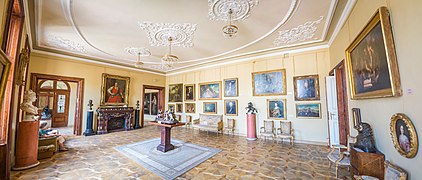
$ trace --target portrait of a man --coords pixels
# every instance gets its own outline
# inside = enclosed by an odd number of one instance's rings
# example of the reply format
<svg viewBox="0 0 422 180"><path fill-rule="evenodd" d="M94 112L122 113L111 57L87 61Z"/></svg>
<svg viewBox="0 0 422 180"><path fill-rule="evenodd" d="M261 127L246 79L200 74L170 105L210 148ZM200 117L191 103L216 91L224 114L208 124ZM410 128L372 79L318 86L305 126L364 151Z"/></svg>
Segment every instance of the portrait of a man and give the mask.
<svg viewBox="0 0 422 180"><path fill-rule="evenodd" d="M237 114L237 100L225 100L225 115L230 116L237 116L238 112Z"/></svg>
<svg viewBox="0 0 422 180"><path fill-rule="evenodd" d="M317 75L311 75L309 76L300 76L294 77L295 96L295 100L299 101L318 100L320 99L319 92L319 76Z"/></svg>
<svg viewBox="0 0 422 180"><path fill-rule="evenodd" d="M103 74L103 83L102 104L105 105L123 105L128 104L128 99L129 77L116 76L116 75Z"/></svg>
<svg viewBox="0 0 422 180"><path fill-rule="evenodd" d="M185 101L195 101L195 84L188 84L190 85L185 85L184 91L185 93L184 92L185 96Z"/></svg>

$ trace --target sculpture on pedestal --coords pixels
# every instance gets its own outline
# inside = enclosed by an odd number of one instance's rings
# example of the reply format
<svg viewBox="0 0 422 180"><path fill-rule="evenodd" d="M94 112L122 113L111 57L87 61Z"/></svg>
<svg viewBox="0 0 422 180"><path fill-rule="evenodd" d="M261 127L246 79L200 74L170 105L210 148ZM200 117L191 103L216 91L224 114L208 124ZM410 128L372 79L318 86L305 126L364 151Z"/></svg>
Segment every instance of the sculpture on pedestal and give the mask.
<svg viewBox="0 0 422 180"><path fill-rule="evenodd" d="M367 123L361 123L358 129L359 132L357 136L357 141L354 146L355 147L360 149L366 152L368 152L372 153L376 152L374 136L373 137L373 132L371 126Z"/></svg>
<svg viewBox="0 0 422 180"><path fill-rule="evenodd" d="M34 116L38 114L38 108L32 104L36 101L36 93L31 90L27 90L24 94L23 101L20 106L20 109L26 113L26 115L24 121L29 121L38 120L38 116Z"/></svg>
<svg viewBox="0 0 422 180"><path fill-rule="evenodd" d="M255 109L257 108L254 108L252 102L249 102L247 107L245 109L247 110L247 114L255 114L259 112Z"/></svg>

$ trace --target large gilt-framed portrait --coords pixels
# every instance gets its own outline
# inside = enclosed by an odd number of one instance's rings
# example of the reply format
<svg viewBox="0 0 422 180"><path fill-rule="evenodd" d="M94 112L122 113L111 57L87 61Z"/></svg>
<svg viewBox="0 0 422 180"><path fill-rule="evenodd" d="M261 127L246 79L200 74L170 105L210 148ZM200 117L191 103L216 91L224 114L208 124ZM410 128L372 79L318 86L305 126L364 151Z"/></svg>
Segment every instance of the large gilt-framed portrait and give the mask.
<svg viewBox="0 0 422 180"><path fill-rule="evenodd" d="M319 85L319 76L317 75L311 75L307 76L298 76L294 77L294 86L295 100L298 101L320 100Z"/></svg>
<svg viewBox="0 0 422 180"><path fill-rule="evenodd" d="M187 101L195 101L195 84L188 84L184 85L184 100Z"/></svg>
<svg viewBox="0 0 422 180"><path fill-rule="evenodd" d="M238 78L233 78L229 79L224 79L224 96L227 97L238 97Z"/></svg>
<svg viewBox="0 0 422 180"><path fill-rule="evenodd" d="M129 102L129 89L130 77L128 77L113 75L112 75L104 73L102 75L103 82L102 83L102 88L101 105L110 106L118 106L127 105Z"/></svg>
<svg viewBox="0 0 422 180"><path fill-rule="evenodd" d="M199 86L199 100L217 100L221 99L221 81L216 81L214 82L200 83Z"/></svg>
<svg viewBox="0 0 422 180"><path fill-rule="evenodd" d="M387 7L381 7L375 14L365 27L346 50L346 55L349 77L349 81L351 89L351 99L361 99L387 97L400 96L402 93L394 43L393 39L392 30L389 18Z"/></svg>
<svg viewBox="0 0 422 180"><path fill-rule="evenodd" d="M266 71L260 72L256 72L252 73L252 82L253 96L260 96L281 95L286 95L287 91L286 90L286 73L285 69L280 69L276 70Z"/></svg>
<svg viewBox="0 0 422 180"><path fill-rule="evenodd" d="M183 102L183 84L170 84L169 87L169 102Z"/></svg>
<svg viewBox="0 0 422 180"><path fill-rule="evenodd" d="M287 119L286 103L286 99L267 99L267 111L268 119L274 119L283 120Z"/></svg>
<svg viewBox="0 0 422 180"><path fill-rule="evenodd" d="M10 68L10 64L11 64L9 59L5 53L0 48L0 110L3 103L3 99L6 87L8 76Z"/></svg>
<svg viewBox="0 0 422 180"><path fill-rule="evenodd" d="M417 133L414 126L409 117L402 113L396 113L391 117L390 128L392 138L394 146L399 153L403 156L407 158L412 158L416 156L418 149L418 140Z"/></svg>

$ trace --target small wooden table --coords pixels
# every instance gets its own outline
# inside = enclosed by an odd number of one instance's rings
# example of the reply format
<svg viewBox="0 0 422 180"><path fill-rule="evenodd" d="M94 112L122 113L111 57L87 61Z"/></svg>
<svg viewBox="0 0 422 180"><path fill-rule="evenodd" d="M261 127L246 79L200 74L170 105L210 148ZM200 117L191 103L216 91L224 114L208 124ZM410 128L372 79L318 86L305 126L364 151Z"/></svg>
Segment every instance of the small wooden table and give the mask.
<svg viewBox="0 0 422 180"><path fill-rule="evenodd" d="M186 124L180 122L176 124L163 124L153 121L154 122L149 122L149 124L159 126L161 127L161 143L157 146L157 150L165 153L166 152L174 149L174 147L171 143L171 128L179 126L183 126Z"/></svg>

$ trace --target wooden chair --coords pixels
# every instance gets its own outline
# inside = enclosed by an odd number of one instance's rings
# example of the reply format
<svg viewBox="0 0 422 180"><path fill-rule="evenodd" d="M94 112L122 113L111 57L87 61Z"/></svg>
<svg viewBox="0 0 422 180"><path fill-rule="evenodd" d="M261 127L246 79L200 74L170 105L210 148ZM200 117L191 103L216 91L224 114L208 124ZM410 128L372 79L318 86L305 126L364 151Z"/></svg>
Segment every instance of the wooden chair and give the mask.
<svg viewBox="0 0 422 180"><path fill-rule="evenodd" d="M189 127L190 128L192 124L192 116L190 115L186 115L186 119L185 126L187 129Z"/></svg>
<svg viewBox="0 0 422 180"><path fill-rule="evenodd" d="M294 143L294 130L292 129L292 125L291 121L280 121L280 128L277 129L276 140L277 138L277 144L279 140L284 141L284 139L289 139L292 146Z"/></svg>
<svg viewBox="0 0 422 180"><path fill-rule="evenodd" d="M227 119L227 124L224 128L224 132L225 130L228 134L232 133L230 134L234 135L235 127L235 119Z"/></svg>
<svg viewBox="0 0 422 180"><path fill-rule="evenodd" d="M265 140L266 142L267 137L271 137L274 142L275 134L275 130L276 132L274 125L274 121L270 120L264 120L263 123L264 126L260 128L260 138L261 140Z"/></svg>
<svg viewBox="0 0 422 180"><path fill-rule="evenodd" d="M336 172L336 177L338 177L338 168L341 166L347 166L349 172L350 170L350 151L351 147L350 146L356 142L356 137L355 137L348 135L348 139L347 146L341 145L332 145L331 149L327 157L329 160L330 169L333 162L335 164ZM342 150L346 150L347 151L342 151Z"/></svg>

